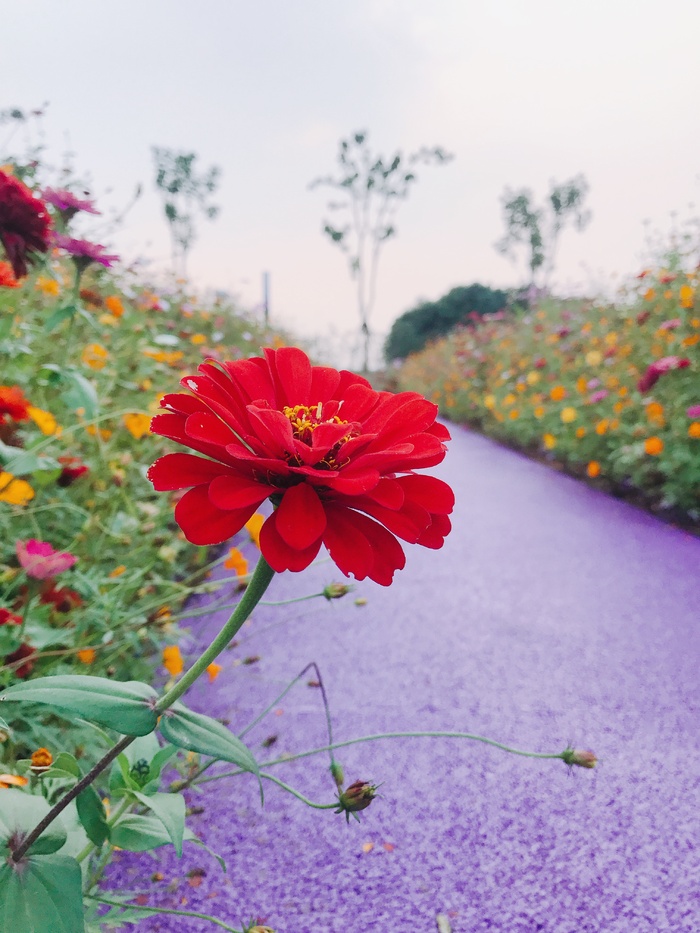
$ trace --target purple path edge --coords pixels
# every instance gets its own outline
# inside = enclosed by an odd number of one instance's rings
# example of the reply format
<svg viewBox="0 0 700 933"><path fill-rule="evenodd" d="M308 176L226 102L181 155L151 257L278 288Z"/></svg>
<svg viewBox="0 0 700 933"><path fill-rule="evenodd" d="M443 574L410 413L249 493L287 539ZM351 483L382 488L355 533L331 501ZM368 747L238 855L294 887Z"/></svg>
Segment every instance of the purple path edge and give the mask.
<svg viewBox="0 0 700 933"><path fill-rule="evenodd" d="M417 933L437 930L436 915L446 914L454 933L535 933L696 933L700 928L699 752L700 540L475 434L453 426L449 454L436 473L456 489L454 529L441 552L406 545L407 565L388 589L363 582L345 599L256 608L238 648L224 653L218 680L198 683L187 697L188 706L229 720L235 732L252 720L310 660L318 662L329 694L336 741L377 732L427 729L473 731L525 749L558 752L569 742L600 756L596 771L569 770L562 762L519 758L483 745L457 739L395 739L349 747L337 753L349 783L358 778L382 783L380 795L357 824L331 812L314 810L267 782L264 808L250 776L212 782L188 802L205 809L187 823L229 865L226 875L206 852L188 843L181 861L170 848L142 855L118 852L108 883L147 892L149 904L210 913L235 926L259 915L279 933L363 933L368 930ZM260 761L326 744L321 694L304 679L245 740ZM274 767L273 773L319 803L335 799L326 755ZM328 560L301 573L276 576L266 597L275 601L313 592L343 578ZM138 923L138 930L183 933L218 929L206 921L161 915ZM191 620L197 646L205 646L224 620L216 614ZM187 882L193 867L205 870L197 888ZM279 736L270 751L260 744L271 735ZM253 654L261 660L249 666L240 661ZM353 603L358 595L369 601L362 609Z"/></svg>

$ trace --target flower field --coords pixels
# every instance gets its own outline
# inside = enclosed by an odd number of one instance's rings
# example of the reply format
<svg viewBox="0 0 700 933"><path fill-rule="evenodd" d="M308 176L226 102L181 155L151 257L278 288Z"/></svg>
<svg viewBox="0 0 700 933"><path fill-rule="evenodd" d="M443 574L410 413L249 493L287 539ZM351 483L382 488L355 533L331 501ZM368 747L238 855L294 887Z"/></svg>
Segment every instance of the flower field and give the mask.
<svg viewBox="0 0 700 933"><path fill-rule="evenodd" d="M490 436L546 458L599 485L641 497L649 506L697 522L700 517L700 295L697 272L687 273L671 262L668 268L641 273L616 305L584 301L546 301L528 312L500 313L470 323L406 360L398 374L399 386L420 391L438 404L445 418L472 425Z"/></svg>

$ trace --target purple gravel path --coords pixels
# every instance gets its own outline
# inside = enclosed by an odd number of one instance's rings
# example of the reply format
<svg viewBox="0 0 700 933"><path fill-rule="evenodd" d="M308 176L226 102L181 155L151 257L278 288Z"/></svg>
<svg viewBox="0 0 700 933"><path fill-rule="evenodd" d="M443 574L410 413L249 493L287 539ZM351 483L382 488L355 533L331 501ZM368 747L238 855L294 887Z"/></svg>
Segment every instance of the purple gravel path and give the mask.
<svg viewBox="0 0 700 933"><path fill-rule="evenodd" d="M329 693L337 740L381 731L415 729L475 731L531 750L558 751L568 743L595 750L602 761L596 771L570 770L561 762L522 759L467 741L440 739L392 740L347 748L338 753L348 779L382 781L381 795L357 825L329 811L312 810L268 784L264 810L249 776L219 781L191 801L206 808L189 825L228 860L227 876L198 848L186 845L184 861L163 849L156 856L120 854L111 878L149 891L150 903L213 913L233 924L258 914L280 933L435 932L437 913L448 915L454 933L576 933L697 933L700 929L699 753L699 540L474 434L455 427L450 453L438 472L458 494L453 530L442 552L407 546L408 566L388 589L360 583L355 595L367 596L368 605L358 609L351 599L257 609L239 648L224 655L224 670L215 683L198 686L188 700L193 707L243 727L312 659L319 663ZM300 684L247 739L258 758L274 757L260 746L268 735L279 734L273 752L290 753L324 744L324 719L318 689ZM274 773L319 802L334 799L325 756L276 767ZM283 600L340 578L328 562L299 575L287 574L274 580L268 598ZM142 922L138 930L214 931L204 921L162 918ZM221 620L192 623L203 644ZM200 887L190 887L185 873L197 865L207 870ZM240 658L260 654L260 663L242 667ZM166 875L161 883L148 880L154 870Z"/></svg>

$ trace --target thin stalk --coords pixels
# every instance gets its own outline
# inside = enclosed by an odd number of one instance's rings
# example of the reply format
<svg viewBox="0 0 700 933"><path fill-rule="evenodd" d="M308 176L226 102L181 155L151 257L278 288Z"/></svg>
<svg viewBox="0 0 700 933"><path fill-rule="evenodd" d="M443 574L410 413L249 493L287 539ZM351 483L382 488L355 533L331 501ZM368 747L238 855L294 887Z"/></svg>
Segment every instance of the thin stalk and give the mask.
<svg viewBox="0 0 700 933"><path fill-rule="evenodd" d="M231 933L244 933L239 928L235 928L216 918L199 912L178 910L165 908L159 908L139 905L136 909L156 914L166 914L185 917L191 917L206 920L214 924ZM125 909L134 905L101 897L88 896L90 900L96 901L98 903Z"/></svg>
<svg viewBox="0 0 700 933"><path fill-rule="evenodd" d="M310 807L317 809L334 809L338 807L338 800L329 804L321 804L315 803L293 788L289 785L274 776L261 771L259 776L276 784Z"/></svg>

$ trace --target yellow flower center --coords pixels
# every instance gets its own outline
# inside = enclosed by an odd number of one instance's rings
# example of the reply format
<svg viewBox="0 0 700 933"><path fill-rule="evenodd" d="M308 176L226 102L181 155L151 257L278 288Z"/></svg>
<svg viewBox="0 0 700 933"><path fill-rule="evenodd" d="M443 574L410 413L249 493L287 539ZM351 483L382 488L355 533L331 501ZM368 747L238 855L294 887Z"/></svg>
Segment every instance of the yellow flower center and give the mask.
<svg viewBox="0 0 700 933"><path fill-rule="evenodd" d="M348 422L341 419L337 414L327 419L323 419L322 402L315 406L298 405L294 406L284 406L282 410L285 416L291 421L294 437L310 445L311 436L315 428L325 423L336 424L347 424Z"/></svg>

